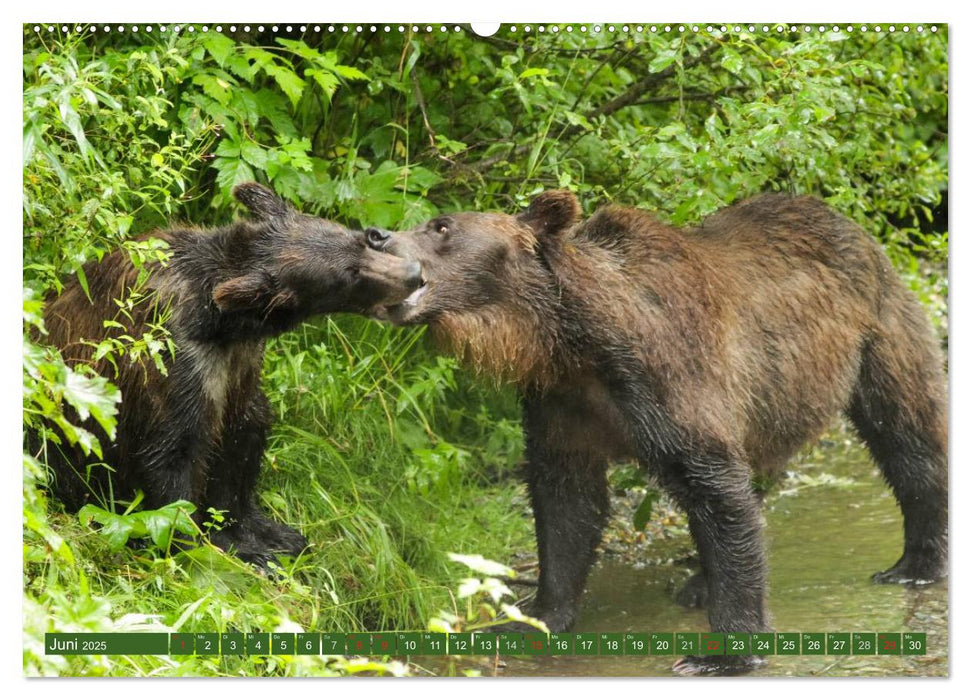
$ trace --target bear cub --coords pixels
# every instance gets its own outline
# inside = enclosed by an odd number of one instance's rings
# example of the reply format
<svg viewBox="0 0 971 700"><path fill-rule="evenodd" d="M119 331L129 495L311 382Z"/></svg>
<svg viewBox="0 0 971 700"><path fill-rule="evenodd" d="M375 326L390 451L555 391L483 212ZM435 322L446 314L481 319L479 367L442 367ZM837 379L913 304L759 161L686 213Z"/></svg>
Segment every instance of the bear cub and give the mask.
<svg viewBox="0 0 971 700"><path fill-rule="evenodd" d="M48 335L42 340L57 347L68 365L88 364L119 387L121 395L115 440L109 440L90 418L83 426L99 435L107 467L90 463L79 449L29 435L35 454L46 444L46 459L52 470L52 493L72 511L92 501L109 507L132 498L136 489L143 490L146 507L155 508L183 499L196 504L196 521L202 523L209 507L225 511L227 526L213 535L212 542L263 568L275 553L299 554L308 544L298 531L268 518L256 503L255 492L271 419L270 406L260 387L265 338L287 331L311 316L339 311L365 312L375 304L399 302L421 284L420 266L368 248L362 233L294 210L270 190L254 182L236 187L234 197L251 211L253 218L208 231L179 227L147 235L167 242L170 255L167 265L153 265L144 288L148 297L123 316L114 300L126 298L139 276L126 251L118 250L84 267L90 297L75 277L56 298L47 300L44 317ZM94 357L94 344L112 335L141 336L161 315L175 345L174 356L165 355L166 377L151 363L118 362L117 371ZM112 318L121 329L105 328L104 320Z"/></svg>

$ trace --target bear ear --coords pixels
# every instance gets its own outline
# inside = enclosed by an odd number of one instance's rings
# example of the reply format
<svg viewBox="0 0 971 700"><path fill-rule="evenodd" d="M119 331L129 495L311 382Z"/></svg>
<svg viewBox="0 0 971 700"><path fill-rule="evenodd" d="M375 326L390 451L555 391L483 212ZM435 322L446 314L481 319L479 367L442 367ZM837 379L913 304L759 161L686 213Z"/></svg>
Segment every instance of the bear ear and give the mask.
<svg viewBox="0 0 971 700"><path fill-rule="evenodd" d="M534 199L525 211L518 215L518 220L533 229L537 237L541 242L544 238L558 235L579 221L582 213L579 201L573 193L567 190L551 190L541 194Z"/></svg>
<svg viewBox="0 0 971 700"><path fill-rule="evenodd" d="M247 182L236 186L233 191L234 198L250 210L257 219L262 220L277 218L281 218L292 212L291 207L270 189L256 182Z"/></svg>
<svg viewBox="0 0 971 700"><path fill-rule="evenodd" d="M270 292L269 280L262 274L258 272L252 272L247 274L229 279L220 283L213 289L212 298L217 307L221 311L236 311L257 306Z"/></svg>

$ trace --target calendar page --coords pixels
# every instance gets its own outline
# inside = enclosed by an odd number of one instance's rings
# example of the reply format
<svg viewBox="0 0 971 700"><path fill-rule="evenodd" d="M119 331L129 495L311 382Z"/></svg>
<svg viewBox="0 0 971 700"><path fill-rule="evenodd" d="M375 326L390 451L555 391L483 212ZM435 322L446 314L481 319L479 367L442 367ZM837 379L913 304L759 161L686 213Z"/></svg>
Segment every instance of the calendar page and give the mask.
<svg viewBox="0 0 971 700"><path fill-rule="evenodd" d="M645 5L620 22L335 22L321 5L299 22L209 22L26 22L23 34L23 672L25 676L947 677L949 673L948 525L949 43L946 22L653 22Z"/></svg>

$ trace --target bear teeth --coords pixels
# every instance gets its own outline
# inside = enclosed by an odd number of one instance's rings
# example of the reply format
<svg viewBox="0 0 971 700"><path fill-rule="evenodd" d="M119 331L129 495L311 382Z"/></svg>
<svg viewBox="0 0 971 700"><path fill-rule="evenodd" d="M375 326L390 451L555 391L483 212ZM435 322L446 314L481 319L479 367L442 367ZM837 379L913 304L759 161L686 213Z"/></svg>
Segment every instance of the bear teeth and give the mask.
<svg viewBox="0 0 971 700"><path fill-rule="evenodd" d="M422 286L417 289L405 299L402 303L409 306L416 306L419 300L420 300L427 290L427 283L423 283Z"/></svg>

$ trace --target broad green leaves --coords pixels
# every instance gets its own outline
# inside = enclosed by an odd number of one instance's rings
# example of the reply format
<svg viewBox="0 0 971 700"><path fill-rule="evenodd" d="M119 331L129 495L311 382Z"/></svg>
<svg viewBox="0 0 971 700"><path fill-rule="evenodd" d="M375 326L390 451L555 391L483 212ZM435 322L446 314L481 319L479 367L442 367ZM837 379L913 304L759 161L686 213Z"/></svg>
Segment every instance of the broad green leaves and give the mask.
<svg viewBox="0 0 971 700"><path fill-rule="evenodd" d="M156 510L144 510L125 513L121 514L92 505L85 505L78 513L78 519L82 525L87 526L93 521L100 525L99 533L107 542L110 549L116 551L121 549L132 539L149 538L155 546L164 552L168 550L174 537L179 534L191 538L199 532L190 515L195 511L195 506L187 501L177 501Z"/></svg>
<svg viewBox="0 0 971 700"><path fill-rule="evenodd" d="M351 218L377 217L383 225L396 225L410 212L412 222L432 209L409 196L414 189L395 181L386 183L383 171L370 174L370 164L352 162L341 182L330 185L329 162L315 152L314 138L320 134L324 122L316 121L311 132L302 124L307 106L329 105L342 85L369 82L369 76L359 68L341 63L337 51L322 51L302 41L276 37L278 47L267 48L237 43L225 36L211 35L200 40L214 66L204 59L189 66L192 82L202 90L185 98L222 129L224 136L217 147L212 167L217 171L216 182L221 191L213 201L219 206L228 206L232 187L246 180L266 178L285 197L310 204L310 209L338 206Z"/></svg>
<svg viewBox="0 0 971 700"><path fill-rule="evenodd" d="M23 343L23 396L25 425L40 431L42 416L55 424L70 444L79 446L86 454L102 457L102 449L98 438L91 432L77 424L92 417L108 437L113 439L115 430L117 406L121 399L120 392L103 377L93 373L69 367L56 349L39 345L25 335ZM45 331L40 313L42 308L29 289L24 292L24 323L35 335L42 335ZM70 407L77 419L65 415L64 407ZM49 438L58 442L59 437L52 434Z"/></svg>

